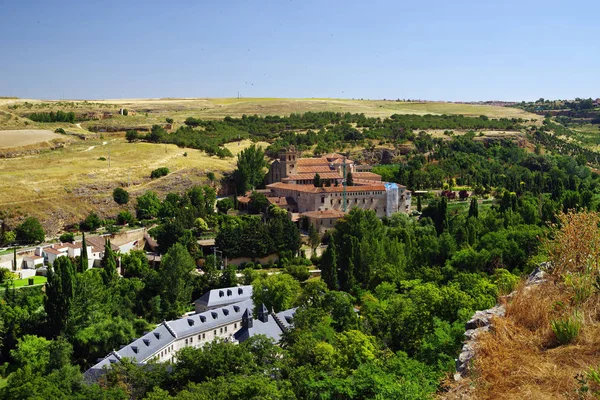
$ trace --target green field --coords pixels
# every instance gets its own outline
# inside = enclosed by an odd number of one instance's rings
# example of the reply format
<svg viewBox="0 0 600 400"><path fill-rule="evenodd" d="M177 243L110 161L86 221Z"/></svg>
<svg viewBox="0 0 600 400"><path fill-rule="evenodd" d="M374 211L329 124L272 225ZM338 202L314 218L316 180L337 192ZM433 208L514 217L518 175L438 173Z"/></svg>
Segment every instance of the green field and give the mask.
<svg viewBox="0 0 600 400"><path fill-rule="evenodd" d="M23 287L29 285L29 278L24 278L26 279L17 279L12 282L15 288ZM34 281L34 285L36 285L43 284L47 282L47 278L43 276L35 276L33 277Z"/></svg>

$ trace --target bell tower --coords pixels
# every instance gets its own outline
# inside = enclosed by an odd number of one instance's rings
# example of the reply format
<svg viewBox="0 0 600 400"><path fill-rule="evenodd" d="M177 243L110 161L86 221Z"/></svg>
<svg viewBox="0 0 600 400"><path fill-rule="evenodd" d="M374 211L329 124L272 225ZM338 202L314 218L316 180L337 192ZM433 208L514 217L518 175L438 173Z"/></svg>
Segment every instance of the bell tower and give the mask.
<svg viewBox="0 0 600 400"><path fill-rule="evenodd" d="M297 174L297 161L298 153L294 146L290 146L287 150L284 150L279 153L280 169L280 177L285 178L291 175Z"/></svg>

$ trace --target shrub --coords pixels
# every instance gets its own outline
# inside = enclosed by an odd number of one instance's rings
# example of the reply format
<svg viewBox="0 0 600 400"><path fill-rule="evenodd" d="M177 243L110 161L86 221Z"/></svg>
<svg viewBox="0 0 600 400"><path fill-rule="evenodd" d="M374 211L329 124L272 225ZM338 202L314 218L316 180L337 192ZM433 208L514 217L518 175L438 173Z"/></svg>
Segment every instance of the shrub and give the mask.
<svg viewBox="0 0 600 400"><path fill-rule="evenodd" d="M17 241L21 243L36 243L43 242L45 238L45 233L43 228L39 221L33 217L29 217L20 225L15 229L16 237Z"/></svg>
<svg viewBox="0 0 600 400"><path fill-rule="evenodd" d="M66 134L65 130L62 128L58 128L54 131L55 133Z"/></svg>
<svg viewBox="0 0 600 400"><path fill-rule="evenodd" d="M519 277L516 275L514 275L505 269L499 268L495 271L494 278L494 282L497 286L499 291L502 295L510 293L514 290L516 286L519 281Z"/></svg>
<svg viewBox="0 0 600 400"><path fill-rule="evenodd" d="M116 234L116 233L120 232L121 228L118 226L112 225L114 224L110 224L106 226L106 231L112 235Z"/></svg>
<svg viewBox="0 0 600 400"><path fill-rule="evenodd" d="M160 177L168 175L170 171L169 170L167 167L161 167L156 169L151 172L151 178L153 179L160 178Z"/></svg>
<svg viewBox="0 0 600 400"><path fill-rule="evenodd" d="M285 269L286 272L297 280L301 282L305 281L306 280L311 276L307 267L302 265L288 265Z"/></svg>
<svg viewBox="0 0 600 400"><path fill-rule="evenodd" d="M127 131L126 132L126 139L128 142L132 142L138 140L139 138L138 132L135 130L129 130Z"/></svg>
<svg viewBox="0 0 600 400"><path fill-rule="evenodd" d="M128 211L121 211L118 215L116 221L117 224L122 225L128 224L131 225L134 223L134 218L132 214Z"/></svg>
<svg viewBox="0 0 600 400"><path fill-rule="evenodd" d="M74 240L74 234L69 232L65 233L63 233L59 238L60 242L65 243L72 243Z"/></svg>
<svg viewBox="0 0 600 400"><path fill-rule="evenodd" d="M225 198L220 200L216 203L217 210L225 215L229 209L233 209L234 208L234 204L232 199L228 198Z"/></svg>
<svg viewBox="0 0 600 400"><path fill-rule="evenodd" d="M577 338L581 329L582 324L581 319L577 312L574 312L573 315L563 319L555 319L551 320L551 326L554 333L558 341L562 344L566 344L570 343Z"/></svg>
<svg viewBox="0 0 600 400"><path fill-rule="evenodd" d="M123 205L128 203L129 199L129 193L125 190L119 187L118 187L113 190L113 198L116 203L120 205Z"/></svg>
<svg viewBox="0 0 600 400"><path fill-rule="evenodd" d="M101 220L97 214L93 212L91 212L86 218L82 224L81 225L82 230L93 231L94 231L99 228L102 224Z"/></svg>

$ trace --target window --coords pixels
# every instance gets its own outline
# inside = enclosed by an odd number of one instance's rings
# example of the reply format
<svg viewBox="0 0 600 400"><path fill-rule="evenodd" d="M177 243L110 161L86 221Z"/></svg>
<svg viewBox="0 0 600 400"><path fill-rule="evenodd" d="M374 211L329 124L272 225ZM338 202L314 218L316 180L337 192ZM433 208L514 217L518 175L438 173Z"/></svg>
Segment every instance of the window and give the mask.
<svg viewBox="0 0 600 400"><path fill-rule="evenodd" d="M198 335L197 339L200 340L201 340L201 335Z"/></svg>
<svg viewBox="0 0 600 400"><path fill-rule="evenodd" d="M205 333L202 334L202 339L205 339Z"/></svg>
<svg viewBox="0 0 600 400"><path fill-rule="evenodd" d="M324 204L325 202L325 198L323 197L321 197L321 203Z"/></svg>
<svg viewBox="0 0 600 400"><path fill-rule="evenodd" d="M225 332L227 332L227 325L224 329Z"/></svg>
<svg viewBox="0 0 600 400"><path fill-rule="evenodd" d="M220 332L222 335L223 331L223 328L220 328Z"/></svg>
<svg viewBox="0 0 600 400"><path fill-rule="evenodd" d="M188 339L185 339L185 345L188 345Z"/></svg>
<svg viewBox="0 0 600 400"><path fill-rule="evenodd" d="M193 337L190 337L190 344L193 343Z"/></svg>
<svg viewBox="0 0 600 400"><path fill-rule="evenodd" d="M214 335L216 336L217 335L217 331L215 329L214 331Z"/></svg>
<svg viewBox="0 0 600 400"><path fill-rule="evenodd" d="M234 329L237 329L237 323L234 323Z"/></svg>

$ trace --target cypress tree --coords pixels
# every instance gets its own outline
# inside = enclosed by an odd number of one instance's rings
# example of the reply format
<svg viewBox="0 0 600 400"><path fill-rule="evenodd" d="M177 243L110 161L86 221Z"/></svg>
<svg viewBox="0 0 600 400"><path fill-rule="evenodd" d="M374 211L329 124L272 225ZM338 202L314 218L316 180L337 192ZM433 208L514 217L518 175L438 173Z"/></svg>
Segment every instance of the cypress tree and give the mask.
<svg viewBox="0 0 600 400"><path fill-rule="evenodd" d="M16 271L17 269L17 258L16 247L14 247L13 250L13 270Z"/></svg>
<svg viewBox="0 0 600 400"><path fill-rule="evenodd" d="M346 183L347 186L354 186L354 184L352 172L348 172L347 174Z"/></svg>
<svg viewBox="0 0 600 400"><path fill-rule="evenodd" d="M118 277L116 267L116 258L114 253L111 248L110 240L108 238L105 243L104 255L101 263L103 270L102 275L104 283L108 286L112 286L116 281Z"/></svg>
<svg viewBox="0 0 600 400"><path fill-rule="evenodd" d="M478 218L478 204L477 199L473 197L474 198L471 198L469 210L468 215L469 218L473 217L474 218Z"/></svg>
<svg viewBox="0 0 600 400"><path fill-rule="evenodd" d="M345 255L345 259L342 263L340 267L340 286L341 290L346 291L350 291L354 286L356 282L355 271L355 265L357 260L355 259L356 253L356 249L358 245L358 240L356 237L352 236L349 241L349 245L347 249L344 253ZM345 239L348 239L346 236Z"/></svg>
<svg viewBox="0 0 600 400"><path fill-rule="evenodd" d="M85 233L83 233L82 244L82 248L80 257L79 261L79 272L83 273L84 272L88 269L88 263L87 244L85 238Z"/></svg>
<svg viewBox="0 0 600 400"><path fill-rule="evenodd" d="M322 187L323 185L323 184L321 180L320 175L317 173L314 175L313 182L314 187Z"/></svg>
<svg viewBox="0 0 600 400"><path fill-rule="evenodd" d="M331 241L328 247L324 253L321 260L321 276L323 280L327 285L330 290L339 290L338 276L337 271L337 253L335 243L334 241Z"/></svg>
<svg viewBox="0 0 600 400"><path fill-rule="evenodd" d="M417 196L417 211L420 212L421 212L422 208L421 200L421 196Z"/></svg>
<svg viewBox="0 0 600 400"><path fill-rule="evenodd" d="M46 286L45 310L48 316L50 332L53 339L68 330L67 324L71 308L75 295L75 268L71 261L68 257L58 257L54 262L52 267L48 268L48 278Z"/></svg>

